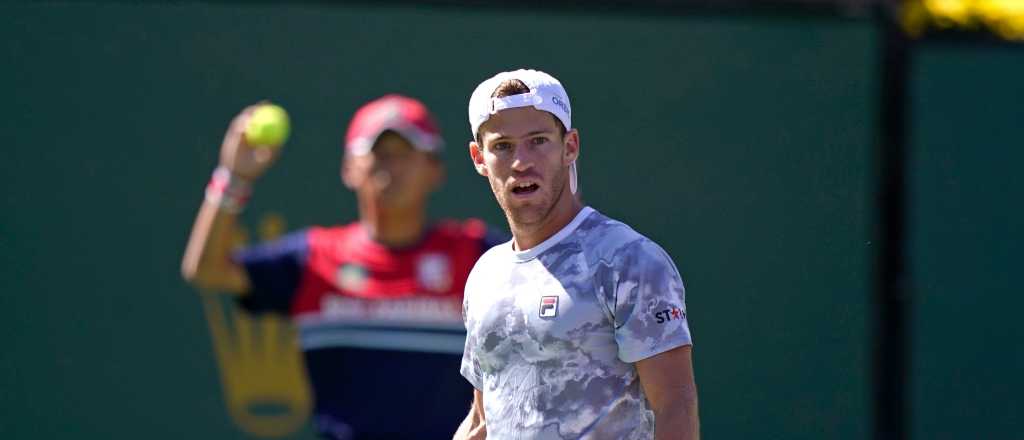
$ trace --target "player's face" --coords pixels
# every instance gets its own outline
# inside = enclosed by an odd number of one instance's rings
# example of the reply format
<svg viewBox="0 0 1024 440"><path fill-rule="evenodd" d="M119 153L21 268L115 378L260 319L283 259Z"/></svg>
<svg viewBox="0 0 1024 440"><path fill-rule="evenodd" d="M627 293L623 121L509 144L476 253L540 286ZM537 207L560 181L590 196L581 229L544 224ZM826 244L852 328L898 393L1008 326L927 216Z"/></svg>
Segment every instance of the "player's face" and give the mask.
<svg viewBox="0 0 1024 440"><path fill-rule="evenodd" d="M522 107L499 111L480 127L480 143L471 143L470 152L479 173L487 177L495 197L510 221L521 226L539 225L547 218L558 203L572 203L572 195L569 189L569 165L576 159L579 150L578 135L574 129L562 137L559 123L551 114L531 107Z"/></svg>
<svg viewBox="0 0 1024 440"><path fill-rule="evenodd" d="M415 149L405 138L388 130L380 136L369 153L362 155L347 157L343 175L346 185L355 190L360 199L372 201L380 207L400 208L422 203L430 192L440 183L440 164L427 153Z"/></svg>

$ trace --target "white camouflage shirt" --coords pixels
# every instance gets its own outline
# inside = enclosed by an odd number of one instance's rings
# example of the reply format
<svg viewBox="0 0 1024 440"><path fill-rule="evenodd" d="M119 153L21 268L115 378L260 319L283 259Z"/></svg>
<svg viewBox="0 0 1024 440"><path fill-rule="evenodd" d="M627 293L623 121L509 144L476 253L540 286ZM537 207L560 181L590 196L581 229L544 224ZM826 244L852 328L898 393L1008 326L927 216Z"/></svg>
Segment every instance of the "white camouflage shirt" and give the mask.
<svg viewBox="0 0 1024 440"><path fill-rule="evenodd" d="M488 439L653 439L654 419L632 363L691 342L684 304L684 285L674 263L661 247L624 224L586 207L565 228L532 249L516 253L509 242L492 248L479 259L470 275L465 289L464 314L467 336L460 373L482 392Z"/></svg>

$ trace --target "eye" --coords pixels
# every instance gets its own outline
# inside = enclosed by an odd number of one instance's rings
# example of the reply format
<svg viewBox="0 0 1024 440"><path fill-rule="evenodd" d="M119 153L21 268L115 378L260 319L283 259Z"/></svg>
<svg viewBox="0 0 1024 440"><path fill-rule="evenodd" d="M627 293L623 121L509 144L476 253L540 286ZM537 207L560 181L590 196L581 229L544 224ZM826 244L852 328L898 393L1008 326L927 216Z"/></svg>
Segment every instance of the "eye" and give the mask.
<svg viewBox="0 0 1024 440"><path fill-rule="evenodd" d="M512 149L512 143L505 141L501 141L492 144L489 148L493 151L506 151Z"/></svg>
<svg viewBox="0 0 1024 440"><path fill-rule="evenodd" d="M397 155L389 152L382 152L374 155L374 159L375 164L381 166L396 162Z"/></svg>
<svg viewBox="0 0 1024 440"><path fill-rule="evenodd" d="M544 136L538 136L530 139L531 146L532 145L542 145L548 142L548 138Z"/></svg>

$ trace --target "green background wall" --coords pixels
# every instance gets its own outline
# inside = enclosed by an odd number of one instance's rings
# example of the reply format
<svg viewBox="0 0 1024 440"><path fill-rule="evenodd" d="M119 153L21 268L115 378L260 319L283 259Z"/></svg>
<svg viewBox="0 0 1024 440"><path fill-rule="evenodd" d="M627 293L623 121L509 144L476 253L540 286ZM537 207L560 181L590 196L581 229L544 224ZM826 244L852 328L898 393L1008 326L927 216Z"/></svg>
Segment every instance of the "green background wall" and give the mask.
<svg viewBox="0 0 1024 440"><path fill-rule="evenodd" d="M337 181L339 145L348 118L359 103L392 91L418 96L436 110L449 143L449 180L431 208L434 215L481 217L498 226L504 222L483 180L473 173L464 149L469 133L464 109L473 86L495 71L530 65L556 74L569 88L583 144L581 174L585 201L659 241L673 256L686 279L705 438L864 439L869 431L868 317L871 280L871 162L876 116L878 34L870 22L798 18L616 16L586 13L307 5L158 5L51 3L0 6L3 158L0 162L0 311L5 345L0 352L0 438L118 439L243 438L226 413L198 296L178 278L179 258L227 121L243 106L266 97L286 105L294 118L294 135L281 160L259 184L246 219L252 225L262 212L282 212L293 227L353 220L353 198Z"/></svg>
<svg viewBox="0 0 1024 440"><path fill-rule="evenodd" d="M911 92L911 139L908 171L910 284L916 299L912 311L911 426L914 439L1021 438L1021 396L1024 391L1024 352L1021 348L1024 332L1017 320L1024 306L1019 279L1022 263L1024 219L1024 184L1020 172L1024 159L1024 119L1020 104L1024 101L1024 55L1019 48L1002 48L941 44L923 46L915 59Z"/></svg>

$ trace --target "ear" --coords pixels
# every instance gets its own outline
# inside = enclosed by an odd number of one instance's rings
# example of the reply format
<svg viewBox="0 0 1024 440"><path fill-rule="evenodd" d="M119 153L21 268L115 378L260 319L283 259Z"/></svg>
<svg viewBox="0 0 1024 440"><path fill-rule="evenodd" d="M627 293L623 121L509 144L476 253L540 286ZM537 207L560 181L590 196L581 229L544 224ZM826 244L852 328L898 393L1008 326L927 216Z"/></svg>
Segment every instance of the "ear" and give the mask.
<svg viewBox="0 0 1024 440"><path fill-rule="evenodd" d="M469 144L469 149L470 155L477 173L484 177L488 176L488 170L485 163L481 146L476 141L471 141Z"/></svg>
<svg viewBox="0 0 1024 440"><path fill-rule="evenodd" d="M566 146L564 156L567 165L578 159L580 152L580 144L579 133L577 129L573 129L566 133L564 141Z"/></svg>
<svg viewBox="0 0 1024 440"><path fill-rule="evenodd" d="M344 185L349 189L354 191L358 185L355 181L353 170L353 165L350 158L346 155L342 160L341 164L340 173L341 180Z"/></svg>

